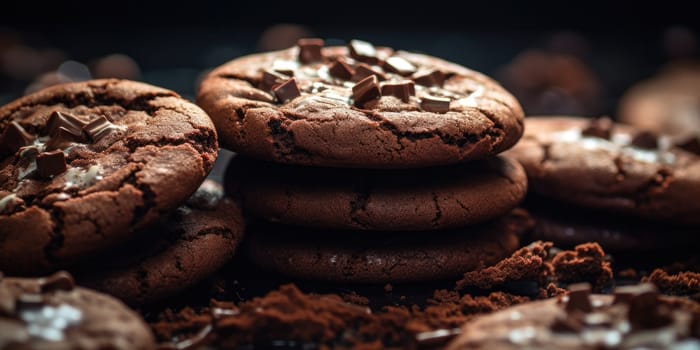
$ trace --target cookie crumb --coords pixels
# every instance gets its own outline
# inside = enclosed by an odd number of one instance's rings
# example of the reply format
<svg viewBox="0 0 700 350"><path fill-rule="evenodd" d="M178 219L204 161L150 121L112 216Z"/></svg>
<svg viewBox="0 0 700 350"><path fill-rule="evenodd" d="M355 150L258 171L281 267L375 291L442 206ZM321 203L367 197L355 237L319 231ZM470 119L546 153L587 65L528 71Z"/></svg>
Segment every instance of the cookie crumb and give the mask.
<svg viewBox="0 0 700 350"><path fill-rule="evenodd" d="M613 274L610 262L606 260L605 253L602 248L598 243L586 243L576 246L573 251L563 251L555 255L552 259L552 265L554 269L556 281L564 283L590 282L595 291L600 291L606 284L612 280Z"/></svg>
<svg viewBox="0 0 700 350"><path fill-rule="evenodd" d="M680 272L674 274L670 274L662 269L655 269L650 275L642 278L642 282L647 282L652 283L657 286L662 293L672 295L691 296L700 293L700 273L688 271Z"/></svg>
<svg viewBox="0 0 700 350"><path fill-rule="evenodd" d="M387 293L391 293L393 290L393 286L389 283L387 283L384 287L384 291Z"/></svg>
<svg viewBox="0 0 700 350"><path fill-rule="evenodd" d="M340 295L342 299L346 302L362 306L368 306L369 304L369 298L362 296L353 291L347 293L343 293Z"/></svg>
<svg viewBox="0 0 700 350"><path fill-rule="evenodd" d="M545 242L537 241L516 251L512 255L493 266L465 273L462 279L456 283L456 290L462 290L468 287L476 287L484 289L490 289L496 286L502 285L506 282L528 280L536 280L542 284L546 283L547 278L551 275L552 271L551 267L547 261L549 255L549 251L553 246L553 242Z"/></svg>

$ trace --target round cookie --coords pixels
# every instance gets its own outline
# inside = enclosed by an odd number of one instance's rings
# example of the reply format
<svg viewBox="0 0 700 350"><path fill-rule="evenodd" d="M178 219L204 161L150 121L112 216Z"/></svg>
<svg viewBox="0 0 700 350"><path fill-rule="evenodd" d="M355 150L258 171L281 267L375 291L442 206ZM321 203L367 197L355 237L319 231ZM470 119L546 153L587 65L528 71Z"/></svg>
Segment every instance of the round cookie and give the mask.
<svg viewBox="0 0 700 350"><path fill-rule="evenodd" d="M158 224L145 229L136 241L130 241L87 264L89 270L77 275L80 284L112 295L130 304L145 304L171 296L193 285L212 274L232 258L243 237L244 221L238 205L229 198L224 197L223 188L215 182L207 179L198 190L187 202Z"/></svg>
<svg viewBox="0 0 700 350"><path fill-rule="evenodd" d="M129 239L138 230L155 221L162 213L173 209L194 192L212 168L217 155L217 136L212 122L203 111L171 91L140 83L121 80L96 80L55 86L24 97L0 108L0 270L14 274L35 274L69 265L79 259Z"/></svg>
<svg viewBox="0 0 700 350"><path fill-rule="evenodd" d="M527 190L527 179L524 171L518 163L505 157L497 157L450 166L407 170L380 170L320 168L275 164L237 156L228 166L226 187L229 193L240 195L245 209L268 221L307 227L386 231L419 231L462 227L496 218L510 211L522 200Z"/></svg>
<svg viewBox="0 0 700 350"><path fill-rule="evenodd" d="M569 295L521 304L475 318L461 327L461 334L448 346L447 350L472 349L506 350L513 349L700 349L700 329L697 325L700 320L700 306L685 299L661 296L652 284L616 288L615 295L590 294L590 286L580 285L571 286Z"/></svg>
<svg viewBox="0 0 700 350"><path fill-rule="evenodd" d="M553 242L555 246L564 249L569 249L581 244L589 242L598 242L607 253L613 253L617 256L628 254L637 255L641 252L647 252L677 254L683 252L695 252L700 245L700 239L695 228L661 223L635 220L628 217L610 216L603 212L588 210L557 201L543 199L540 203L534 204L530 197L524 205L535 221L535 226L532 230L528 240L534 241L539 240Z"/></svg>
<svg viewBox="0 0 700 350"><path fill-rule="evenodd" d="M351 283L377 283L418 282L454 278L465 272L492 265L514 252L519 246L519 236L528 229L531 223L528 215L524 211L514 210L511 214L491 222L449 231L425 232L384 232L311 230L302 228L262 223L249 231L248 252L253 262L266 269L276 271L289 276L304 279Z"/></svg>
<svg viewBox="0 0 700 350"><path fill-rule="evenodd" d="M522 134L523 111L515 98L493 80L479 73L433 57L384 48L376 48L369 43L354 40L346 47L324 47L321 39L308 39L287 50L251 55L233 60L215 69L203 81L198 91L197 102L213 119L221 136L222 145L246 156L283 163L318 166L370 168L412 168L452 164L500 153L515 144Z"/></svg>
<svg viewBox="0 0 700 350"><path fill-rule="evenodd" d="M621 121L635 126L641 129L683 138L693 136L700 136L700 66L682 66L672 67L649 80L637 84L627 91L621 100L618 114Z"/></svg>
<svg viewBox="0 0 700 350"><path fill-rule="evenodd" d="M85 288L75 287L71 276L63 271L45 278L12 278L0 276L0 349L17 349L92 350L109 349L122 350L145 350L156 349L155 340L148 327L139 315L114 298Z"/></svg>
<svg viewBox="0 0 700 350"><path fill-rule="evenodd" d="M693 199L700 197L700 157L676 147L671 147L668 138L655 136L647 132L641 132L631 127L612 123L606 119L589 120L572 117L534 117L526 119L526 132L520 143L507 153L523 165L527 173L529 190L540 195L579 205L586 208L602 209L649 219L663 220L677 224L695 225L700 224L700 202Z"/></svg>

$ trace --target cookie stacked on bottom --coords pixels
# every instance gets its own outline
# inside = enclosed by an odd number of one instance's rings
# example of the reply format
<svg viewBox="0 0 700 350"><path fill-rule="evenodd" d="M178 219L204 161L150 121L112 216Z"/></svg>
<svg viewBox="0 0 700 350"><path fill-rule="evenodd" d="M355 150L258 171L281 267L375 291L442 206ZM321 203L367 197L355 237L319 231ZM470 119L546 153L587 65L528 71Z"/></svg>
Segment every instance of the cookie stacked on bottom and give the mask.
<svg viewBox="0 0 700 350"><path fill-rule="evenodd" d="M700 195L700 157L673 144L668 136L660 136L625 125L614 123L606 118L590 120L572 117L532 117L526 119L526 132L521 142L507 153L522 163L528 175L530 191L526 205L536 218L535 239L553 240L558 246L565 247L591 241L599 242L607 251L617 253L668 252L695 251L700 244L696 231L700 223L700 206L694 198Z"/></svg>
<svg viewBox="0 0 700 350"><path fill-rule="evenodd" d="M433 57L374 47L370 43L354 40L346 47L324 47L321 39L303 39L295 47L282 51L259 54L236 59L214 70L202 81L197 102L212 116L224 146L240 154L227 170L226 185L229 193L240 196L245 209L263 220L250 230L248 250L256 264L296 277L347 282L403 282L447 278L498 261L519 247L518 233L528 219L520 212L510 213L526 193L526 175L516 162L496 155L514 145L522 134L523 112L515 99L494 81L476 72Z"/></svg>
<svg viewBox="0 0 700 350"><path fill-rule="evenodd" d="M216 159L218 148L216 131L209 117L199 108L171 91L140 83L121 80L96 80L51 87L19 99L0 108L0 272L15 276L32 276L65 269L75 274L81 284L88 284L130 303L148 302L172 294L202 279L229 260L242 236L243 223L240 211L234 202L223 198L222 186L204 182Z"/></svg>

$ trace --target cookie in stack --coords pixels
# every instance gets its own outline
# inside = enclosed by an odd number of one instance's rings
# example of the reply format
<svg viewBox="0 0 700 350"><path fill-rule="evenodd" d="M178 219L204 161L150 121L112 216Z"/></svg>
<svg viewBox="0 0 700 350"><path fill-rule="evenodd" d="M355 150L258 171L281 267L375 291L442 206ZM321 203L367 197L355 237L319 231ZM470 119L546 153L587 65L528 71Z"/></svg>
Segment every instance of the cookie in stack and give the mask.
<svg viewBox="0 0 700 350"><path fill-rule="evenodd" d="M237 204L224 198L221 187L204 181L216 160L218 148L216 131L209 117L199 108L171 91L140 83L121 80L95 80L50 87L0 107L0 270L9 275L25 276L42 274L64 268L76 274L80 283L88 283L131 303L151 301L179 291L203 278L229 260L242 236L243 222Z"/></svg>
<svg viewBox="0 0 700 350"><path fill-rule="evenodd" d="M302 39L291 49L247 56L229 62L211 72L202 82L196 100L215 122L223 146L239 153L226 172L226 191L241 198L244 209L261 219L249 232L248 252L255 264L296 278L346 282L378 283L419 281L448 278L476 268L496 263L519 247L519 234L527 225L528 217L520 211L513 211L526 192L526 175L516 161L496 155L514 145L523 133L523 113L517 101L497 83L482 74L433 57L389 49L354 39L345 47L325 47L322 39Z"/></svg>

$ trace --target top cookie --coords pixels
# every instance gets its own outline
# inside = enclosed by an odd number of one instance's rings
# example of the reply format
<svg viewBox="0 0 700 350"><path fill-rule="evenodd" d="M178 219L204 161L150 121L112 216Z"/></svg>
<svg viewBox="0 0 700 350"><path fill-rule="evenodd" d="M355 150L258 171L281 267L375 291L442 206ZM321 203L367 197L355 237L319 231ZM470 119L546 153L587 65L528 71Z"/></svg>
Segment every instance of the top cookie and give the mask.
<svg viewBox="0 0 700 350"><path fill-rule="evenodd" d="M526 119L526 131L522 140L508 154L519 160L526 170L530 190L541 195L580 205L588 208L610 210L649 219L664 220L679 224L700 224L700 203L694 199L700 197L700 157L673 146L667 137L658 137L647 132L642 132L632 127L612 123L609 119L588 120L583 118L565 117L535 117Z"/></svg>
<svg viewBox="0 0 700 350"><path fill-rule="evenodd" d="M0 108L0 270L15 274L39 273L59 267L127 239L138 229L154 221L161 213L175 208L195 191L213 166L217 153L216 133L210 119L202 110L170 91L141 83L117 80L97 80L52 87L22 98Z"/></svg>
<svg viewBox="0 0 700 350"><path fill-rule="evenodd" d="M354 40L346 47L324 47L321 39L302 39L298 46L286 50L247 56L229 62L211 72L201 84L197 99L200 106L211 115L221 136L223 146L252 157L277 162L316 166L382 168L409 168L451 164L496 154L513 146L523 133L523 112L516 99L490 78L466 68L429 56L375 47L368 43Z"/></svg>

